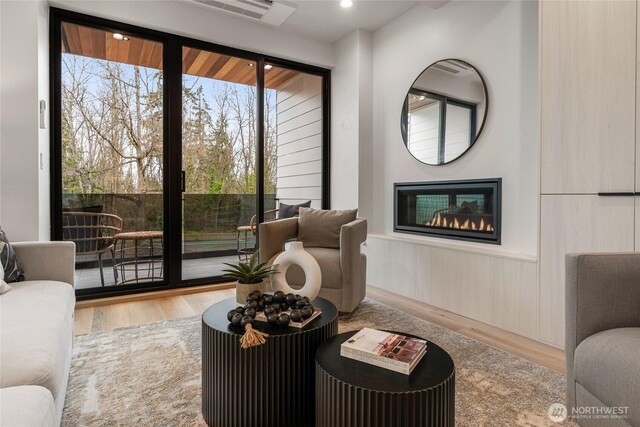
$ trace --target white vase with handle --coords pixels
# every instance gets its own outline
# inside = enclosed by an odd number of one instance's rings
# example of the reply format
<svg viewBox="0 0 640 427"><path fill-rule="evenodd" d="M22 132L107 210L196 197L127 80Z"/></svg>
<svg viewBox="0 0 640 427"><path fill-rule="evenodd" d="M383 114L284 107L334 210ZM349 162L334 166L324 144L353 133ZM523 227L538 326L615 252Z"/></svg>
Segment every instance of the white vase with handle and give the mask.
<svg viewBox="0 0 640 427"><path fill-rule="evenodd" d="M278 266L278 272L274 274L271 280L272 288L275 292L279 290L286 294L291 293L307 297L311 300L315 299L320 291L321 285L321 270L316 260L308 252L304 250L303 243L298 241L288 243L286 250L276 257L273 264ZM290 287L286 279L286 272L291 265L297 265L304 271L306 280L304 286L300 289L294 289Z"/></svg>

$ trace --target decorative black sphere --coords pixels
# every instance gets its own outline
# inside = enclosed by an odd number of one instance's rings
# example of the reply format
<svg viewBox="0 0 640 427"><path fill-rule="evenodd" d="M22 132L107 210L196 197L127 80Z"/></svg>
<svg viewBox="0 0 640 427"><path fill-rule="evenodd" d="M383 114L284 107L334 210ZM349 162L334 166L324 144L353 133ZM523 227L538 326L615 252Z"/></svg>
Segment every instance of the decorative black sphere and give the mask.
<svg viewBox="0 0 640 427"><path fill-rule="evenodd" d="M279 313L281 310L281 305L278 303L275 303L271 304L271 308L272 306L276 311L276 313Z"/></svg>
<svg viewBox="0 0 640 427"><path fill-rule="evenodd" d="M229 311L227 315L227 318L230 323L231 321L233 316L238 313L237 312L236 309L232 309L234 310Z"/></svg>
<svg viewBox="0 0 640 427"><path fill-rule="evenodd" d="M275 313L273 313L267 317L268 323L272 325L277 325L278 323L279 315Z"/></svg>
<svg viewBox="0 0 640 427"><path fill-rule="evenodd" d="M286 301L282 301L284 302L279 303L282 311L286 311L290 308L288 303Z"/></svg>
<svg viewBox="0 0 640 427"><path fill-rule="evenodd" d="M303 296L305 297L302 297L302 302L303 300L306 304L310 304L310 300L307 296Z"/></svg>
<svg viewBox="0 0 640 427"><path fill-rule="evenodd" d="M263 311L265 307L265 305L264 300L260 299L262 300L258 300L257 305L257 311Z"/></svg>
<svg viewBox="0 0 640 427"><path fill-rule="evenodd" d="M274 307L269 305L270 306L265 306L264 311L264 315L268 317L269 315L277 313Z"/></svg>
<svg viewBox="0 0 640 427"><path fill-rule="evenodd" d="M296 307L300 309L301 309L307 304L304 302L305 301L301 299L296 301Z"/></svg>
<svg viewBox="0 0 640 427"><path fill-rule="evenodd" d="M246 316L242 317L240 324L240 326L244 327L245 326L248 324L253 324L254 322L254 318L250 316L244 315Z"/></svg>
<svg viewBox="0 0 640 427"><path fill-rule="evenodd" d="M264 294L263 299L265 303L265 305L269 305L273 303L274 302L273 297L273 295L268 294Z"/></svg>
<svg viewBox="0 0 640 427"><path fill-rule="evenodd" d="M259 299L258 295L253 292L246 296L246 302L248 303L252 301L257 301Z"/></svg>
<svg viewBox="0 0 640 427"><path fill-rule="evenodd" d="M246 307L241 306L237 306L239 307L236 307L235 311L238 313L242 314L244 312L245 308Z"/></svg>
<svg viewBox="0 0 640 427"><path fill-rule="evenodd" d="M254 290L256 291L251 292L256 295L258 300L261 299L263 294L258 290Z"/></svg>
<svg viewBox="0 0 640 427"><path fill-rule="evenodd" d="M290 314L290 317L291 321L296 322L300 322L303 320L301 310L297 309L293 309Z"/></svg>
<svg viewBox="0 0 640 427"><path fill-rule="evenodd" d="M256 309L254 308L248 308L244 311L244 315L247 316L254 318L255 318L256 314Z"/></svg>
<svg viewBox="0 0 640 427"><path fill-rule="evenodd" d="M309 318L313 315L313 311L312 309L308 307L304 307L301 311L302 316L305 320Z"/></svg>
<svg viewBox="0 0 640 427"><path fill-rule="evenodd" d="M296 299L295 300L295 295L292 293L290 293L285 296L285 300L288 305L291 306L295 303Z"/></svg>
<svg viewBox="0 0 640 427"><path fill-rule="evenodd" d="M275 302L280 303L284 301L285 301L285 296L284 292L280 291L276 291L273 296Z"/></svg>
<svg viewBox="0 0 640 427"><path fill-rule="evenodd" d="M244 306L245 309L250 308L256 309L258 305L257 301L256 300L252 300L252 301L247 302Z"/></svg>
<svg viewBox="0 0 640 427"><path fill-rule="evenodd" d="M294 297L297 301L298 300L302 299L302 296L298 294L295 294Z"/></svg>
<svg viewBox="0 0 640 427"><path fill-rule="evenodd" d="M287 326L290 322L290 317L289 315L285 313L281 313L278 317L278 325L281 326Z"/></svg>
<svg viewBox="0 0 640 427"><path fill-rule="evenodd" d="M239 313L235 313L231 320L231 323L235 326L240 326L241 324L241 320L242 320L244 316L243 315Z"/></svg>

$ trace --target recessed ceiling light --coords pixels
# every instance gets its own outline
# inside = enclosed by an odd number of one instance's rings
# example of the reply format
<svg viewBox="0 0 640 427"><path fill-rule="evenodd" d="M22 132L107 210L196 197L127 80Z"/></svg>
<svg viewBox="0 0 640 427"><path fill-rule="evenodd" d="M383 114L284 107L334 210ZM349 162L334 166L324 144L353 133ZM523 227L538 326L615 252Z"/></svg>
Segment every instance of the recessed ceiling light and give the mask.
<svg viewBox="0 0 640 427"><path fill-rule="evenodd" d="M130 38L119 33L113 33L112 37L117 40L128 41L130 40Z"/></svg>
<svg viewBox="0 0 640 427"><path fill-rule="evenodd" d="M274 67L270 64L266 64L264 67L265 70L270 70Z"/></svg>
<svg viewBox="0 0 640 427"><path fill-rule="evenodd" d="M248 63L249 68L250 67L254 67L256 65L253 63Z"/></svg>
<svg viewBox="0 0 640 427"><path fill-rule="evenodd" d="M341 0L340 5L344 8L348 8L352 6L353 4L352 0Z"/></svg>

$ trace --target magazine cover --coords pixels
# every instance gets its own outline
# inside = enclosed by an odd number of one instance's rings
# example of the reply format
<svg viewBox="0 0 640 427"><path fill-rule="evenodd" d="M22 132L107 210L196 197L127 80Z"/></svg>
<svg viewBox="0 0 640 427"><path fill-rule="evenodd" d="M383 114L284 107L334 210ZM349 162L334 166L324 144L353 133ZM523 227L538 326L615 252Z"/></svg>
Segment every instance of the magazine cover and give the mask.
<svg viewBox="0 0 640 427"><path fill-rule="evenodd" d="M423 340L368 328L365 328L341 345L343 350L347 352L363 353L380 358L403 363L410 364L424 352L427 342Z"/></svg>

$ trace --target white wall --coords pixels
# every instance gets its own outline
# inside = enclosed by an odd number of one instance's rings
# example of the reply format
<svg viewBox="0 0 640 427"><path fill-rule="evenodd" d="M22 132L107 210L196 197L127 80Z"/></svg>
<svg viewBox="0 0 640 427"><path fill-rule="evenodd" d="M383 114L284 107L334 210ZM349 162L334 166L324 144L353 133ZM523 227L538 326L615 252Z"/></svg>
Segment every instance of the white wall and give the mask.
<svg viewBox="0 0 640 427"><path fill-rule="evenodd" d="M372 34L358 29L346 36L335 45L335 66L332 71L331 150L331 208L336 209L346 209L359 207L361 216L367 216L369 210L371 194L370 169L371 158L370 153L371 146L372 114Z"/></svg>
<svg viewBox="0 0 640 427"><path fill-rule="evenodd" d="M0 128L0 201L0 216L3 226L12 241L47 239L49 235L48 167L39 173L39 153L41 146L46 157L48 150L48 131L38 129L39 99L48 99L48 68L47 17L46 4L41 1L1 1L0 6Z"/></svg>
<svg viewBox="0 0 640 427"><path fill-rule="evenodd" d="M370 232L365 248L368 258L368 283L538 340L539 290L537 275L538 187L537 2L449 2L436 11L421 4L375 32L373 36L373 137L370 180L375 196L368 216ZM488 114L484 129L475 145L462 157L448 165L431 166L420 163L405 149L400 130L401 109L408 89L423 69L439 59L458 58L473 64L482 74L488 87ZM431 181L503 177L502 246L407 235L393 232L393 184L397 182Z"/></svg>
<svg viewBox="0 0 640 427"><path fill-rule="evenodd" d="M500 2L452 2L435 11L423 5L418 6L374 33L373 42L374 95L373 128L373 187L381 190L371 217L371 230L384 233L392 233L393 221L392 183L406 181L423 181L503 177L502 247L505 251L535 257L537 250L538 188L537 183L537 2ZM400 116L403 101L412 82L429 65L442 58L458 58L473 64L485 77L489 96L487 120L483 132L472 149L453 163L442 166L427 166L414 159L404 147L400 130Z"/></svg>

